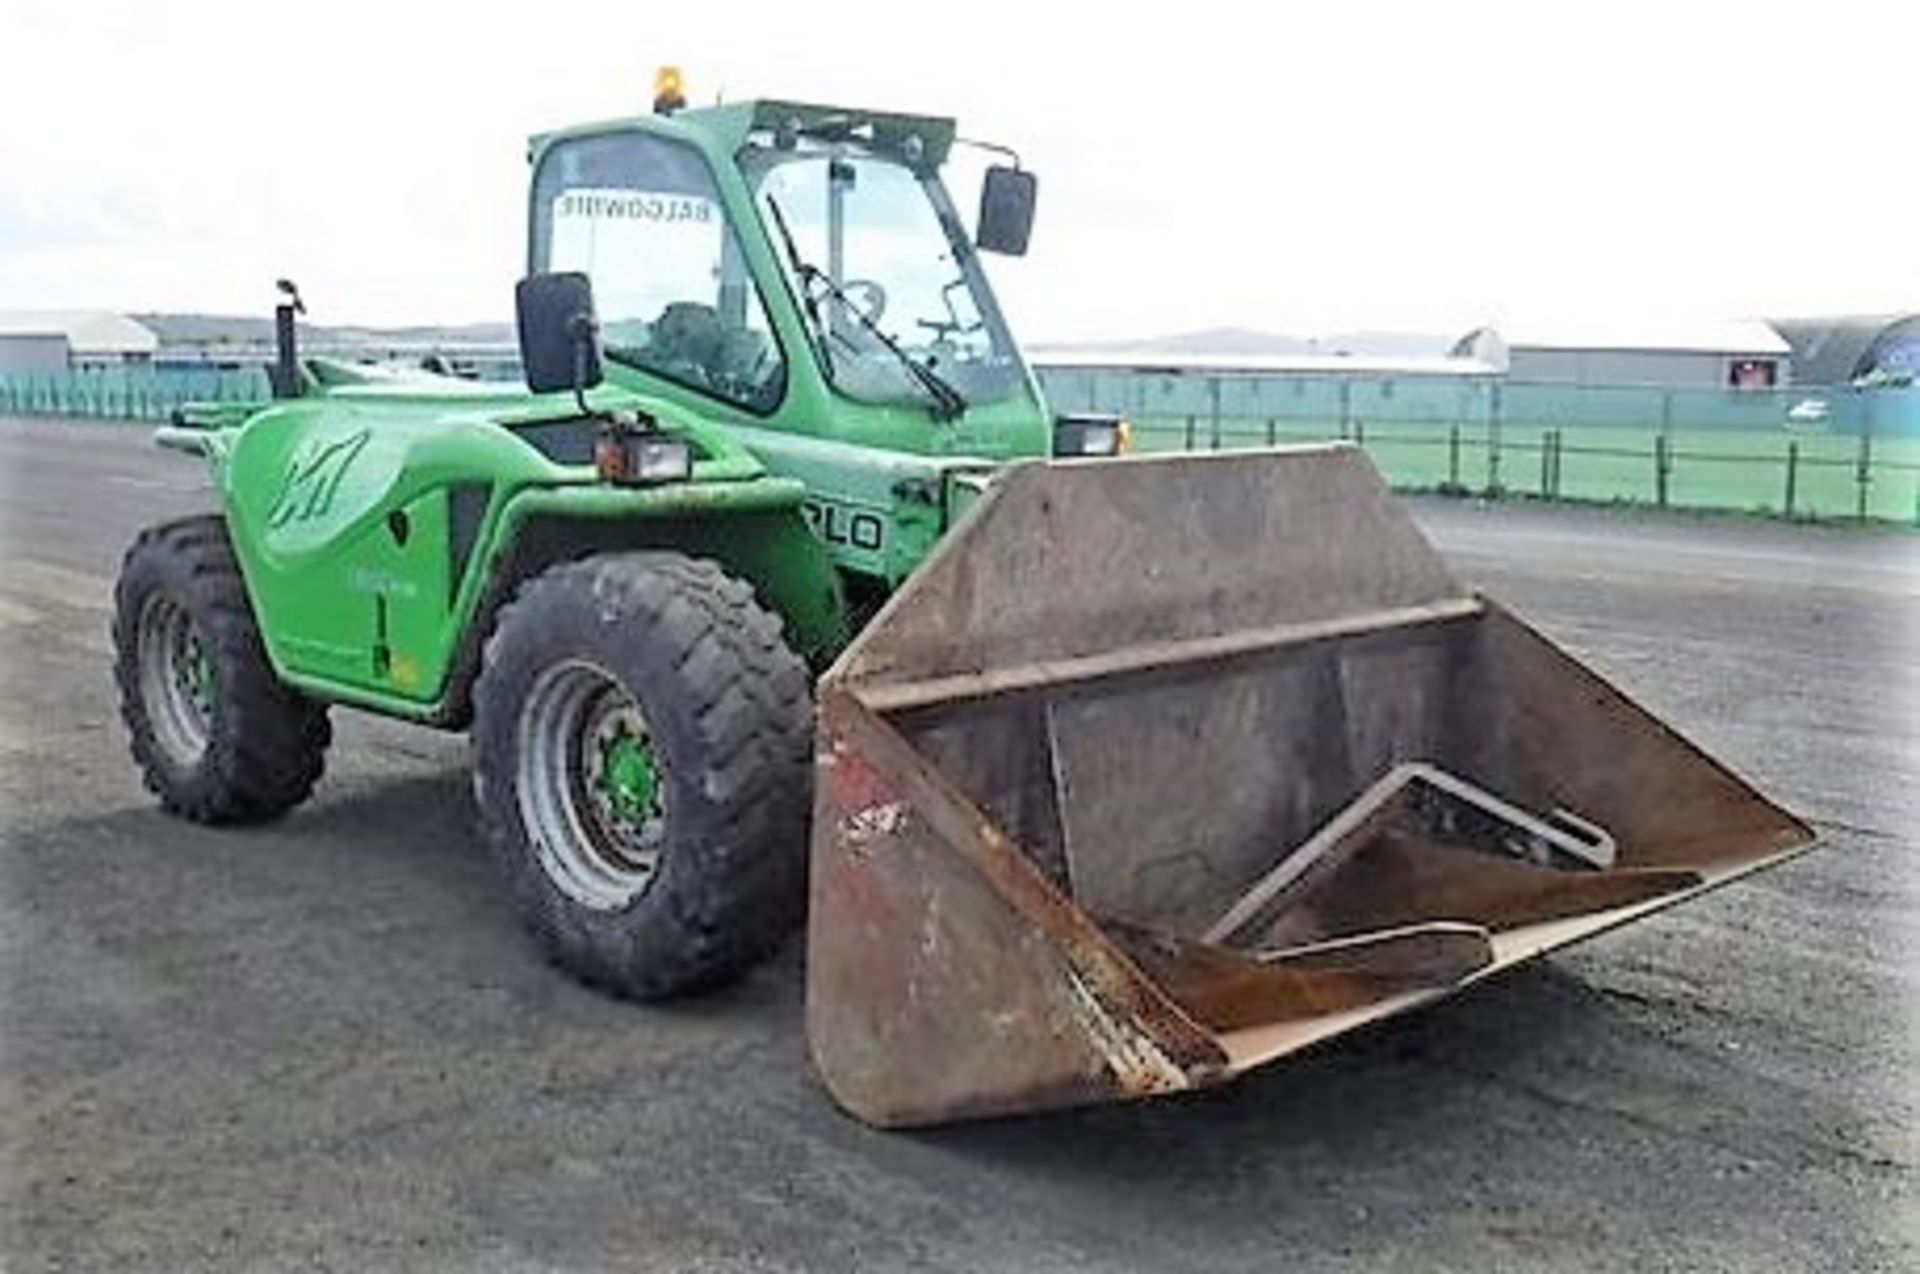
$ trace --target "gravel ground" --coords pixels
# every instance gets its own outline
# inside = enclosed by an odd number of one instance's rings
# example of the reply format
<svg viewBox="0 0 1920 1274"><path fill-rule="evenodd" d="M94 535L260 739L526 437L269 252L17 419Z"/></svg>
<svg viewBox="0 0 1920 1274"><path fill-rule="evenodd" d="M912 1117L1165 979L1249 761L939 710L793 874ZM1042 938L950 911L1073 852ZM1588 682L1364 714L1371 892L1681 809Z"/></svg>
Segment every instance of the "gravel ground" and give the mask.
<svg viewBox="0 0 1920 1274"><path fill-rule="evenodd" d="M1920 776L1920 539L1907 535L1587 511L1419 502L1415 511L1458 568L1821 828L1827 847L1780 869L1231 1087L1191 1098L906 1135L873 1133L835 1112L806 1072L798 949L724 995L648 1010L595 997L548 969L516 929L474 840L462 741L342 713L328 776L312 804L268 830L209 832L159 815L127 761L107 674L106 607L119 553L139 525L208 503L196 463L153 451L139 428L6 420L0 431L0 1268L36 1270L1243 1270L1263 1269L1872 1270L1920 1266L1915 814Z"/></svg>

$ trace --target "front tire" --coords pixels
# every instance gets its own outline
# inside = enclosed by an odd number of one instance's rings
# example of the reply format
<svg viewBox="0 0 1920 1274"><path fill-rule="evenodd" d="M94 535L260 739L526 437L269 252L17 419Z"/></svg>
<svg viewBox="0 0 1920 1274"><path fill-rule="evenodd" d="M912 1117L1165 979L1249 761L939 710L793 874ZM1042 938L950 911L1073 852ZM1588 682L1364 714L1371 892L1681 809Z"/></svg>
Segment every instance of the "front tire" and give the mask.
<svg viewBox="0 0 1920 1274"><path fill-rule="evenodd" d="M529 582L501 615L475 689L473 778L484 830L522 920L554 962L591 985L644 1001L701 990L733 980L773 953L797 925L803 910L811 752L811 711L805 667L781 639L779 620L756 604L751 588L711 563L669 553L606 554L554 568Z"/></svg>
<svg viewBox="0 0 1920 1274"><path fill-rule="evenodd" d="M281 683L270 666L222 519L203 515L144 530L127 553L116 588L113 629L116 677L132 752L146 783L169 811L208 825L261 822L281 815L307 797L320 776L331 733L325 707Z"/></svg>

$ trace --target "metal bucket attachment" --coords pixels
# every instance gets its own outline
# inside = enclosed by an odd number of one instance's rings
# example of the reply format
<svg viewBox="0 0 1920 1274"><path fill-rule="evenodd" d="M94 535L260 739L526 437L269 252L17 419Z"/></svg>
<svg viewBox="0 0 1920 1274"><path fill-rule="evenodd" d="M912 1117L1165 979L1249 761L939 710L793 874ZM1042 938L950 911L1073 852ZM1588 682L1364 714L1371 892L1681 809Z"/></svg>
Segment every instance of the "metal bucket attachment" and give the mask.
<svg viewBox="0 0 1920 1274"><path fill-rule="evenodd" d="M908 1125L1166 1093L1217 1083L1316 1042L1451 993L1506 967L1664 907L1805 849L1813 834L1524 624L1456 582L1356 449L1331 446L1271 452L1022 466L1003 474L821 682L808 968L808 1028L816 1068L839 1103L871 1124Z"/></svg>

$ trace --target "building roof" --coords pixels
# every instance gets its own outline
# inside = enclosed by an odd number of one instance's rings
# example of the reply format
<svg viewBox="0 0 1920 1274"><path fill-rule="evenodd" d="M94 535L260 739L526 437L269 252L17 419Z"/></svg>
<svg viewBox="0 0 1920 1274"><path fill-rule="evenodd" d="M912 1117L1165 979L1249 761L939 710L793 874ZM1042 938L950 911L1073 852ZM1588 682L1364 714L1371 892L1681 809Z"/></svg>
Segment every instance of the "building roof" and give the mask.
<svg viewBox="0 0 1920 1274"><path fill-rule="evenodd" d="M1795 380L1807 384L1845 384L1872 371L1882 350L1892 344L1895 336L1911 337L1920 327L1920 314L1860 315L1771 320L1772 326L1792 345Z"/></svg>
<svg viewBox="0 0 1920 1274"><path fill-rule="evenodd" d="M152 355L159 348L159 339L149 328L126 316L106 310L0 310L0 336L61 336L65 338L71 355Z"/></svg>
<svg viewBox="0 0 1920 1274"><path fill-rule="evenodd" d="M1672 320L1651 316L1615 323L1581 321L1499 324L1493 330L1509 349L1597 350L1647 352L1694 352L1776 356L1791 354L1790 346L1773 327L1759 320ZM1469 333L1456 348L1469 347L1474 338L1489 329Z"/></svg>

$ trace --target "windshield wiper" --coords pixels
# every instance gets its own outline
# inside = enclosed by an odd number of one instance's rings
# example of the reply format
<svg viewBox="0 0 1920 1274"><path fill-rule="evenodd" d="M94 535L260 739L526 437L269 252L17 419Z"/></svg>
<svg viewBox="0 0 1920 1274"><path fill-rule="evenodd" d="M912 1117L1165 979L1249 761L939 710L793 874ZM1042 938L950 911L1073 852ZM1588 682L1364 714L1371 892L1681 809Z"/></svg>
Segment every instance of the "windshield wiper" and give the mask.
<svg viewBox="0 0 1920 1274"><path fill-rule="evenodd" d="M968 404L964 397L953 385L927 365L917 360L888 335L829 278L823 272L808 264L803 264L802 268L812 280L818 281L877 340L900 362L933 399L935 418L944 421L955 419L963 414Z"/></svg>
<svg viewBox="0 0 1920 1274"><path fill-rule="evenodd" d="M803 305L830 371L831 361L826 342L830 329L822 319L813 289L817 283L849 313L886 349L901 363L933 400L933 414L940 421L956 419L963 414L968 404L959 391L930 367L916 360L862 311L826 273L802 258L777 200L769 193L766 200L793 271L800 281Z"/></svg>
<svg viewBox="0 0 1920 1274"><path fill-rule="evenodd" d="M827 329L810 288L804 283L812 267L801 257L783 212L776 199L770 193L766 200L793 272L802 281L801 300L818 351L830 371L831 358L826 341Z"/></svg>

